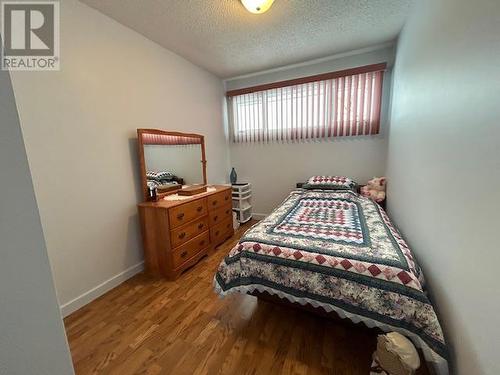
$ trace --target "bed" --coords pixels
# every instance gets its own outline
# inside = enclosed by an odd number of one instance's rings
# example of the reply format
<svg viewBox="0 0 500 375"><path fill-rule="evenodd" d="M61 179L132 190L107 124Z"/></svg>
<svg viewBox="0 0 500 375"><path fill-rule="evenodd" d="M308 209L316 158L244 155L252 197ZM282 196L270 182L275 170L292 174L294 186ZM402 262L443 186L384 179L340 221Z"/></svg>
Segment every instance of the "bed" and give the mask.
<svg viewBox="0 0 500 375"><path fill-rule="evenodd" d="M426 294L424 277L411 251L383 209L377 204L351 190L298 189L291 192L287 199L267 217L249 229L221 263L214 278L215 291L221 296L236 292L253 294L264 293L295 303L321 308L330 313L386 331L397 331L410 338L422 351L427 361L432 362L437 373L448 374L447 358L448 353L442 330L433 307Z"/></svg>

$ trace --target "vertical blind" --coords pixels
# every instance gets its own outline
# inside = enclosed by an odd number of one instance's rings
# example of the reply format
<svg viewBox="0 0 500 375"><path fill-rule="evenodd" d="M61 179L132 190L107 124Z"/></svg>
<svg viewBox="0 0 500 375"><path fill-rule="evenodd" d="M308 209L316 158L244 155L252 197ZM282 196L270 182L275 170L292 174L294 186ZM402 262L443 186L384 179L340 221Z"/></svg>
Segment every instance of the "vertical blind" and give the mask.
<svg viewBox="0 0 500 375"><path fill-rule="evenodd" d="M231 91L227 93L228 101L228 111L231 135L234 142L260 142L299 141L347 136L372 135L379 133L383 74L385 63L353 69L347 71L330 73L318 76L272 84L264 86Z"/></svg>

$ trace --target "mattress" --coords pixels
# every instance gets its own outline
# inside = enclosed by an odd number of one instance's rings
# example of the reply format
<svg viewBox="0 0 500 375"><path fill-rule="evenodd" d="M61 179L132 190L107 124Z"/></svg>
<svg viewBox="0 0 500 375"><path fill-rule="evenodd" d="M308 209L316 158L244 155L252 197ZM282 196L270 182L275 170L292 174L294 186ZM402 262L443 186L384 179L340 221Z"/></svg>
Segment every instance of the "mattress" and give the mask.
<svg viewBox="0 0 500 375"><path fill-rule="evenodd" d="M376 203L351 191L297 190L290 193L285 201L266 218L249 229L221 263L214 278L215 291L222 296L235 292L246 293L255 291L266 292L294 302L321 307L328 312L335 311L339 316L387 331L397 331L410 338L423 352L427 360L435 363L438 373L447 373L448 352L441 327L433 307L426 293L424 277L410 249L383 209Z"/></svg>

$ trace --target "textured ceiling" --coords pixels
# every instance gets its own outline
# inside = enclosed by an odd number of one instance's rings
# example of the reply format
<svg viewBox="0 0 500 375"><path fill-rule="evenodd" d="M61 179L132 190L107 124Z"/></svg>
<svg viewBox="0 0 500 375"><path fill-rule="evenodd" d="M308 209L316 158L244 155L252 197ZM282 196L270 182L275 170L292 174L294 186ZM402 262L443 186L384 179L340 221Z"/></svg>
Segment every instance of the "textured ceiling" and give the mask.
<svg viewBox="0 0 500 375"><path fill-rule="evenodd" d="M277 0L267 13L260 15L249 14L238 0L80 0L141 34L220 77L225 78L300 62L375 45L394 40L401 29L409 11L412 0Z"/></svg>

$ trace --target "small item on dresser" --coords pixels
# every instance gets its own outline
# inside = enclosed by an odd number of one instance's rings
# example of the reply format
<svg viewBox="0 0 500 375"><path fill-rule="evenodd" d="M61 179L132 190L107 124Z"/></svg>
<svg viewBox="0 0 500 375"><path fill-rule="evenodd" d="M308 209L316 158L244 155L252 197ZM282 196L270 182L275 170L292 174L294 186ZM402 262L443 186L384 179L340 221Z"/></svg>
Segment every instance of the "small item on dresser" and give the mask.
<svg viewBox="0 0 500 375"><path fill-rule="evenodd" d="M233 167L230 174L230 181L232 185L236 184L237 180L237 174L234 167Z"/></svg>
<svg viewBox="0 0 500 375"><path fill-rule="evenodd" d="M402 335L396 332L392 332L384 335L379 335L377 339L377 348L373 355L373 361L371 370L371 374L404 375L413 375L420 366L420 359L417 351L411 341Z"/></svg>
<svg viewBox="0 0 500 375"><path fill-rule="evenodd" d="M157 186L148 185L149 197L150 200L155 202L158 201Z"/></svg>
<svg viewBox="0 0 500 375"><path fill-rule="evenodd" d="M163 194L169 192L174 191L180 189L180 185L175 183L171 183L173 184L168 184L158 185L157 188L157 193Z"/></svg>
<svg viewBox="0 0 500 375"><path fill-rule="evenodd" d="M196 184L198 185L192 185L184 188L184 187L180 190L178 191L178 195L185 196L190 196L206 192L207 191L207 187L206 185L202 185Z"/></svg>
<svg viewBox="0 0 500 375"><path fill-rule="evenodd" d="M361 187L360 192L361 196L367 197L378 203L380 203L384 201L386 197L386 177L374 177L373 179L369 180L367 184Z"/></svg>

